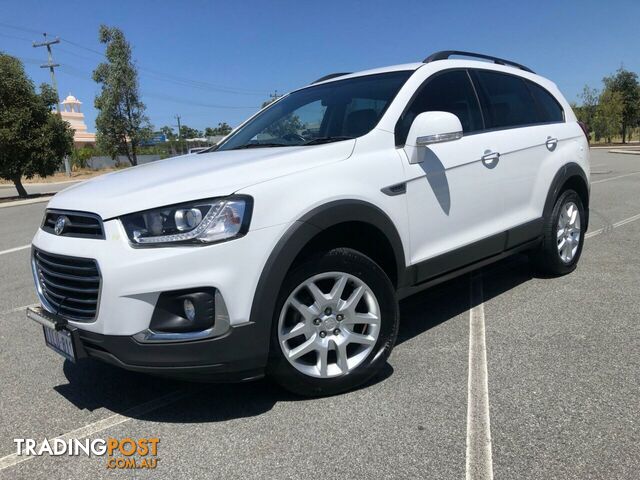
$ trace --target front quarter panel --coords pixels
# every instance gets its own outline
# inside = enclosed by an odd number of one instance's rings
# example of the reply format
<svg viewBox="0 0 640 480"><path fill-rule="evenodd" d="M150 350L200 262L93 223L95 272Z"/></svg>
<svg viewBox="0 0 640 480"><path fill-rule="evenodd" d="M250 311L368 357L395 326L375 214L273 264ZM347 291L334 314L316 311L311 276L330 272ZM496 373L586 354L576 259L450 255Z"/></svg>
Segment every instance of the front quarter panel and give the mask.
<svg viewBox="0 0 640 480"><path fill-rule="evenodd" d="M401 159L395 150L393 134L379 130L375 130L358 139L352 156L345 160L294 173L243 189L239 193L251 195L254 199L254 211L250 231L300 220L311 212L325 205L342 200L350 200L361 201L381 210L393 223L401 240L406 263L409 249L406 195L391 196L382 192L385 187L404 182L404 177Z"/></svg>

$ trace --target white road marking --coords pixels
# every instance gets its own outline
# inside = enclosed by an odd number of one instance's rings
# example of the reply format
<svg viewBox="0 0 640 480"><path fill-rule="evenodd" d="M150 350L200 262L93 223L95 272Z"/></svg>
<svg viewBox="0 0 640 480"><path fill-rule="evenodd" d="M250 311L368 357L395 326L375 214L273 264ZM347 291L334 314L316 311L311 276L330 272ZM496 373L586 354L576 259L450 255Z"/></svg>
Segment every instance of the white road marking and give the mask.
<svg viewBox="0 0 640 480"><path fill-rule="evenodd" d="M138 417L145 414L176 402L189 396L191 392L173 392L127 410L122 414L114 414L104 419L84 426L54 438L65 440L78 439L90 436L128 421L134 417ZM19 455L16 453L0 458L0 471L31 459L40 457L34 456ZM40 443L36 447L36 451L40 448ZM50 443L53 439L48 439Z"/></svg>
<svg viewBox="0 0 640 480"><path fill-rule="evenodd" d="M471 307L469 311L469 349L468 382L467 434L466 441L466 480L493 480L492 450L488 388L488 376L485 335L485 322L481 273L478 272L472 276L470 290Z"/></svg>
<svg viewBox="0 0 640 480"><path fill-rule="evenodd" d="M634 172L626 174L608 178L606 178L594 181L591 182L591 185L597 184L614 180L640 174L640 172Z"/></svg>
<svg viewBox="0 0 640 480"><path fill-rule="evenodd" d="M40 305L37 303L33 303L35 304L31 304L19 307L14 308L6 311L0 312L0 315L3 315L17 312L25 310L30 307L34 307Z"/></svg>
<svg viewBox="0 0 640 480"><path fill-rule="evenodd" d="M635 221L640 220L640 213L631 217L622 220L600 229L590 232L585 235L585 238L590 238L612 230L616 228Z"/></svg>
<svg viewBox="0 0 640 480"><path fill-rule="evenodd" d="M0 255L2 255L19 251L27 249L31 247L31 244L27 244L29 245L25 245L1 251L0 250Z"/></svg>

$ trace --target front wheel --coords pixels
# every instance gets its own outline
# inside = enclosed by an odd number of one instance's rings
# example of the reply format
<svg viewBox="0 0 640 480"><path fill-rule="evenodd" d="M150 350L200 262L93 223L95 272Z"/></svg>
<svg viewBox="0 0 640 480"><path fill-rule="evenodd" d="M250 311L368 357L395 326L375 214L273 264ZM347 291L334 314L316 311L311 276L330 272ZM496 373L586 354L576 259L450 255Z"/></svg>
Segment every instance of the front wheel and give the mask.
<svg viewBox="0 0 640 480"><path fill-rule="evenodd" d="M563 275L569 273L575 269L580 258L583 246L585 233L585 214L582 202L578 194L572 190L565 190L558 198L549 216L544 219L543 234L543 242L535 256L536 266L544 272L553 275Z"/></svg>
<svg viewBox="0 0 640 480"><path fill-rule="evenodd" d="M283 285L273 321L269 373L282 386L295 393L307 396L331 395L352 389L373 377L385 363L396 340L399 316L396 296L391 282L379 266L369 258L352 249L340 248L311 258L289 273Z"/></svg>

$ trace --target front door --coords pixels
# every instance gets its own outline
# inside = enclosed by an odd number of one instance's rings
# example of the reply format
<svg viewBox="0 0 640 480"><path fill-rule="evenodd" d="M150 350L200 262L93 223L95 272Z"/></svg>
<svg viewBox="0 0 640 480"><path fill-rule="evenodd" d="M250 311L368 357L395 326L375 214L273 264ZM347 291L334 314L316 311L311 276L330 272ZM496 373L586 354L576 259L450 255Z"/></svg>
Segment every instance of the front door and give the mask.
<svg viewBox="0 0 640 480"><path fill-rule="evenodd" d="M478 100L466 69L457 69L437 73L426 80L398 122L397 141L404 143L412 121L418 114L427 111L446 111L457 115L461 122L464 134L461 139L422 147L404 146L405 168L411 248L411 264L418 264L417 280L422 281L448 271L462 267L478 260L501 252L505 242L504 206L502 192L507 181L493 147L487 143L482 132L484 124Z"/></svg>

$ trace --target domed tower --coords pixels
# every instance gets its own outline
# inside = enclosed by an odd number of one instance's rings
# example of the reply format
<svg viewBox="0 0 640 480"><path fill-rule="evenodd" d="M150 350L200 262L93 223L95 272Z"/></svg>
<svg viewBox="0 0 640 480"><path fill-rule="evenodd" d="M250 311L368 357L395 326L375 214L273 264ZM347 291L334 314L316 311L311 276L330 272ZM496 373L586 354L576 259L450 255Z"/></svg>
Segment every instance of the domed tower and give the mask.
<svg viewBox="0 0 640 480"><path fill-rule="evenodd" d="M81 147L85 145L95 145L95 134L87 132L87 126L84 120L84 115L81 111L82 102L72 95L70 94L61 104L61 118L70 123L71 127L74 131L74 145L77 147Z"/></svg>

